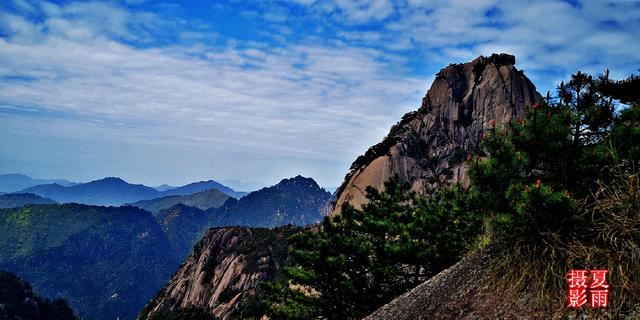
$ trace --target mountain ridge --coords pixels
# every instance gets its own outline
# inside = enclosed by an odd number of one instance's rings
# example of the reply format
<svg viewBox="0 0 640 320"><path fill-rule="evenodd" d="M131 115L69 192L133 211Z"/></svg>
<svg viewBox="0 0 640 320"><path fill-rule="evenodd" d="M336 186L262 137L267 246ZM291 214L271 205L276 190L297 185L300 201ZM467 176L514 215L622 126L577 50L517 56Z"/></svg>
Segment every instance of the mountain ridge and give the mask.
<svg viewBox="0 0 640 320"><path fill-rule="evenodd" d="M58 183L38 185L19 191L21 193L31 193L46 197L61 203L68 203L73 202L91 205L119 205L168 196L183 196L211 189L216 189L231 196L240 197L245 193L235 191L223 185L212 180L203 181L192 183L179 187L162 191L156 189L142 184L132 184L118 177L106 177L101 179L91 181L86 183L72 185L66 187Z"/></svg>
<svg viewBox="0 0 640 320"><path fill-rule="evenodd" d="M182 204L195 207L202 210L206 210L212 208L216 208L220 206L231 197L227 194L217 189L210 189L186 195L169 195L147 200L143 200L132 203L125 203L125 205L135 206L153 213L156 214L162 210L167 209L177 204Z"/></svg>
<svg viewBox="0 0 640 320"><path fill-rule="evenodd" d="M331 194L319 186L315 179L299 176L281 180L278 184L252 192L240 199L235 203L227 203L223 210L217 213L215 220L218 227L229 226L272 227L291 224L300 226L320 222L323 218L321 208L330 199Z"/></svg>
<svg viewBox="0 0 640 320"><path fill-rule="evenodd" d="M6 194L0 195L0 208L14 208L21 207L26 205L39 204L55 204L59 203L51 199L30 193L10 193Z"/></svg>

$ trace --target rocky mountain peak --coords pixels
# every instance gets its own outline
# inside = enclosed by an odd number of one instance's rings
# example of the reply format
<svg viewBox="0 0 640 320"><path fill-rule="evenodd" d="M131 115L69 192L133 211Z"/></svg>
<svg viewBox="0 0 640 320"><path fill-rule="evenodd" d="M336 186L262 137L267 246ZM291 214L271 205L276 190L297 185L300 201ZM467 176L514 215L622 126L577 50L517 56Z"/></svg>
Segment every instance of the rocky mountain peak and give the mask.
<svg viewBox="0 0 640 320"><path fill-rule="evenodd" d="M317 183L314 179L305 177L299 175L294 177L281 180L275 187L282 188L291 188L293 187L302 188L321 189Z"/></svg>
<svg viewBox="0 0 640 320"><path fill-rule="evenodd" d="M384 182L394 175L398 175L402 181L410 183L414 192L423 193L434 184L434 179L450 169L453 173L453 183L465 183L466 171L464 160L469 153L478 151L484 130L497 126L501 126L516 118L523 117L527 106L542 102L542 97L524 73L515 67L515 56L501 52L487 57L481 56L467 63L449 65L437 73L431 87L426 93L418 110L405 114L399 122L393 126L385 139L372 147L363 155L357 158L336 194L332 212L339 212L342 204L348 201L357 207L365 201L364 191L367 186L382 188Z"/></svg>

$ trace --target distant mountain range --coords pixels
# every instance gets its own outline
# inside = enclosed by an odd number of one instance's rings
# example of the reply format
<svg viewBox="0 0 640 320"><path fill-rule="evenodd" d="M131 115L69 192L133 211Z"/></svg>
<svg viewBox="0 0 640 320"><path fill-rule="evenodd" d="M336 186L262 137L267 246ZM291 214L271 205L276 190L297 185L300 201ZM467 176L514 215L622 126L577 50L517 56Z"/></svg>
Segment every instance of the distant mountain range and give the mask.
<svg viewBox="0 0 640 320"><path fill-rule="evenodd" d="M162 184L162 185L154 187L156 190L161 191L165 191L171 189L178 188L175 186L168 185L166 184Z"/></svg>
<svg viewBox="0 0 640 320"><path fill-rule="evenodd" d="M60 179L35 179L23 174L0 174L0 193L8 193L20 191L37 185L48 184L58 184L62 186L71 186L77 184L68 180Z"/></svg>
<svg viewBox="0 0 640 320"><path fill-rule="evenodd" d="M195 207L202 210L206 210L210 208L216 208L221 206L226 201L231 198L229 195L216 189L207 190L187 195L174 195L166 196L149 200L144 200L132 203L126 204L140 208L156 214L162 210L167 209L178 204Z"/></svg>
<svg viewBox="0 0 640 320"><path fill-rule="evenodd" d="M191 183L183 186L165 190L166 191L162 191L161 196L178 195L187 195L203 191L212 189L216 189L223 192L232 197L238 199L246 195L246 192L239 192L232 189L215 181L211 180L206 180L208 181L203 181Z"/></svg>
<svg viewBox="0 0 640 320"><path fill-rule="evenodd" d="M154 188L139 184L132 184L116 177L108 177L102 179L80 184L75 184L71 183L66 186L59 183L51 183L32 186L19 191L21 193L31 193L54 200L61 203L70 203L72 202L93 205L118 205L169 196L182 196L213 189L219 190L229 196L239 198L247 194L243 192L238 192L215 181L211 180L192 183L182 186L160 191Z"/></svg>
<svg viewBox="0 0 640 320"><path fill-rule="evenodd" d="M39 185L26 189L20 192L27 193L31 193L46 197L57 201L61 203L69 203L71 202L94 205L120 205L127 202L133 202L144 199L149 199L157 197L162 193L153 188L138 184L130 184L120 178L110 177L68 187L57 184L53 184Z"/></svg>

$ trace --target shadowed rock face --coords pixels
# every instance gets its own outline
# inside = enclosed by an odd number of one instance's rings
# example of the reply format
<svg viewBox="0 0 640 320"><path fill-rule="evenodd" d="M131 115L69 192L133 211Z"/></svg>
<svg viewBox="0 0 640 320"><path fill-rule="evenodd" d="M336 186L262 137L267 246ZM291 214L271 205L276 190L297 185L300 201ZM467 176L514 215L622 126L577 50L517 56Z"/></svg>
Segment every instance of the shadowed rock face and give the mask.
<svg viewBox="0 0 640 320"><path fill-rule="evenodd" d="M137 319L149 319L153 316L192 307L202 310L216 317L227 319L238 305L254 294L259 283L277 276L287 256L287 238L301 228L286 226L274 229L237 227L223 228L212 228L207 232L169 282L144 309L139 315Z"/></svg>
<svg viewBox="0 0 640 320"><path fill-rule="evenodd" d="M358 208L365 200L364 192L367 185L380 189L385 181L397 174L402 181L410 183L415 192L424 193L433 182L433 178L448 168L453 171L453 182L465 182L466 167L463 162L468 153L477 151L484 132L487 128L504 125L513 119L524 117L527 106L542 102L542 96L536 91L535 87L523 73L515 68L515 57L507 54L495 54L490 57L481 56L468 63L449 65L436 74L435 80L423 99L421 107L416 111L405 114L401 121L391 128L390 132L382 142L372 147L352 164L351 169L336 194L332 213L339 212L343 204L347 201Z"/></svg>
<svg viewBox="0 0 640 320"><path fill-rule="evenodd" d="M13 274L8 272L0 271L0 320L13 320L17 319L26 320L76 320L78 319L70 308L65 300L59 299L53 301L39 297L34 293L30 284Z"/></svg>

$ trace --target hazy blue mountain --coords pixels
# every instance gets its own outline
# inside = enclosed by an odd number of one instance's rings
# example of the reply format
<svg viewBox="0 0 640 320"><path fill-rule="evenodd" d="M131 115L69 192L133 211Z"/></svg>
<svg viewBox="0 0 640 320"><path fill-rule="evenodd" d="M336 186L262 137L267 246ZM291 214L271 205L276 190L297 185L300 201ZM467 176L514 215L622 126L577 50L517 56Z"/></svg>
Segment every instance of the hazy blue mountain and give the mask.
<svg viewBox="0 0 640 320"><path fill-rule="evenodd" d="M289 224L298 225L305 225L323 220L320 209L332 195L320 187L313 179L298 176L293 178L283 180L274 186L252 192L240 199L234 204L230 202L218 209L210 209L211 212L217 211L214 221L216 226L240 226L263 227L275 227Z"/></svg>
<svg viewBox="0 0 640 320"><path fill-rule="evenodd" d="M38 293L51 298L65 298L82 319L134 319L137 313L171 276L181 262L176 257L164 232L151 213L134 207L105 207L74 204L59 204L55 205L34 205L13 209L0 209L0 269L9 271L30 282Z"/></svg>
<svg viewBox="0 0 640 320"><path fill-rule="evenodd" d="M216 189L225 193L232 197L237 198L237 199L242 197L247 194L244 192L238 192L222 184L212 180L206 180L208 181L203 181L191 183L183 186L167 190L162 192L162 196L177 195L187 195L211 189Z"/></svg>
<svg viewBox="0 0 640 320"><path fill-rule="evenodd" d="M156 214L162 210L169 208L177 204L182 204L195 207L204 210L211 208L216 208L222 205L230 196L216 189L211 189L183 196L181 195L176 195L168 196L147 200L143 200L129 204Z"/></svg>
<svg viewBox="0 0 640 320"><path fill-rule="evenodd" d="M93 205L119 205L169 196L184 196L212 189L218 190L232 197L239 198L247 194L243 192L237 192L213 180L203 181L192 183L179 187L171 187L167 185L158 186L158 188L167 190L161 191L157 189L140 184L132 184L116 177L108 177L102 179L80 184L74 184L67 181L66 183L72 185L66 185L59 183L50 183L37 185L26 188L19 191L21 193L31 193L52 199L61 203L68 203L72 202ZM162 207L167 208L176 203Z"/></svg>
<svg viewBox="0 0 640 320"><path fill-rule="evenodd" d="M63 186L69 186L77 184L67 180L35 179L23 174L2 174L0 177L0 192L3 193L15 192L38 185L47 184L51 184L56 183Z"/></svg>
<svg viewBox="0 0 640 320"><path fill-rule="evenodd" d="M21 193L31 193L50 198L59 202L64 203L74 202L78 203L94 205L120 205L124 203L131 202L158 197L161 193L153 188L138 184L131 184L117 177L109 177L82 184L66 187L59 184L53 184L41 185L25 189Z"/></svg>
<svg viewBox="0 0 640 320"><path fill-rule="evenodd" d="M177 188L176 186L172 186L167 184L162 184L162 185L154 187L154 189L155 189L162 192L163 191L170 190L168 189L173 189Z"/></svg>
<svg viewBox="0 0 640 320"><path fill-rule="evenodd" d="M8 194L0 195L0 208L14 208L21 207L26 205L35 204L56 204L57 202L51 199L39 196L34 194L28 193L17 193L13 194Z"/></svg>

